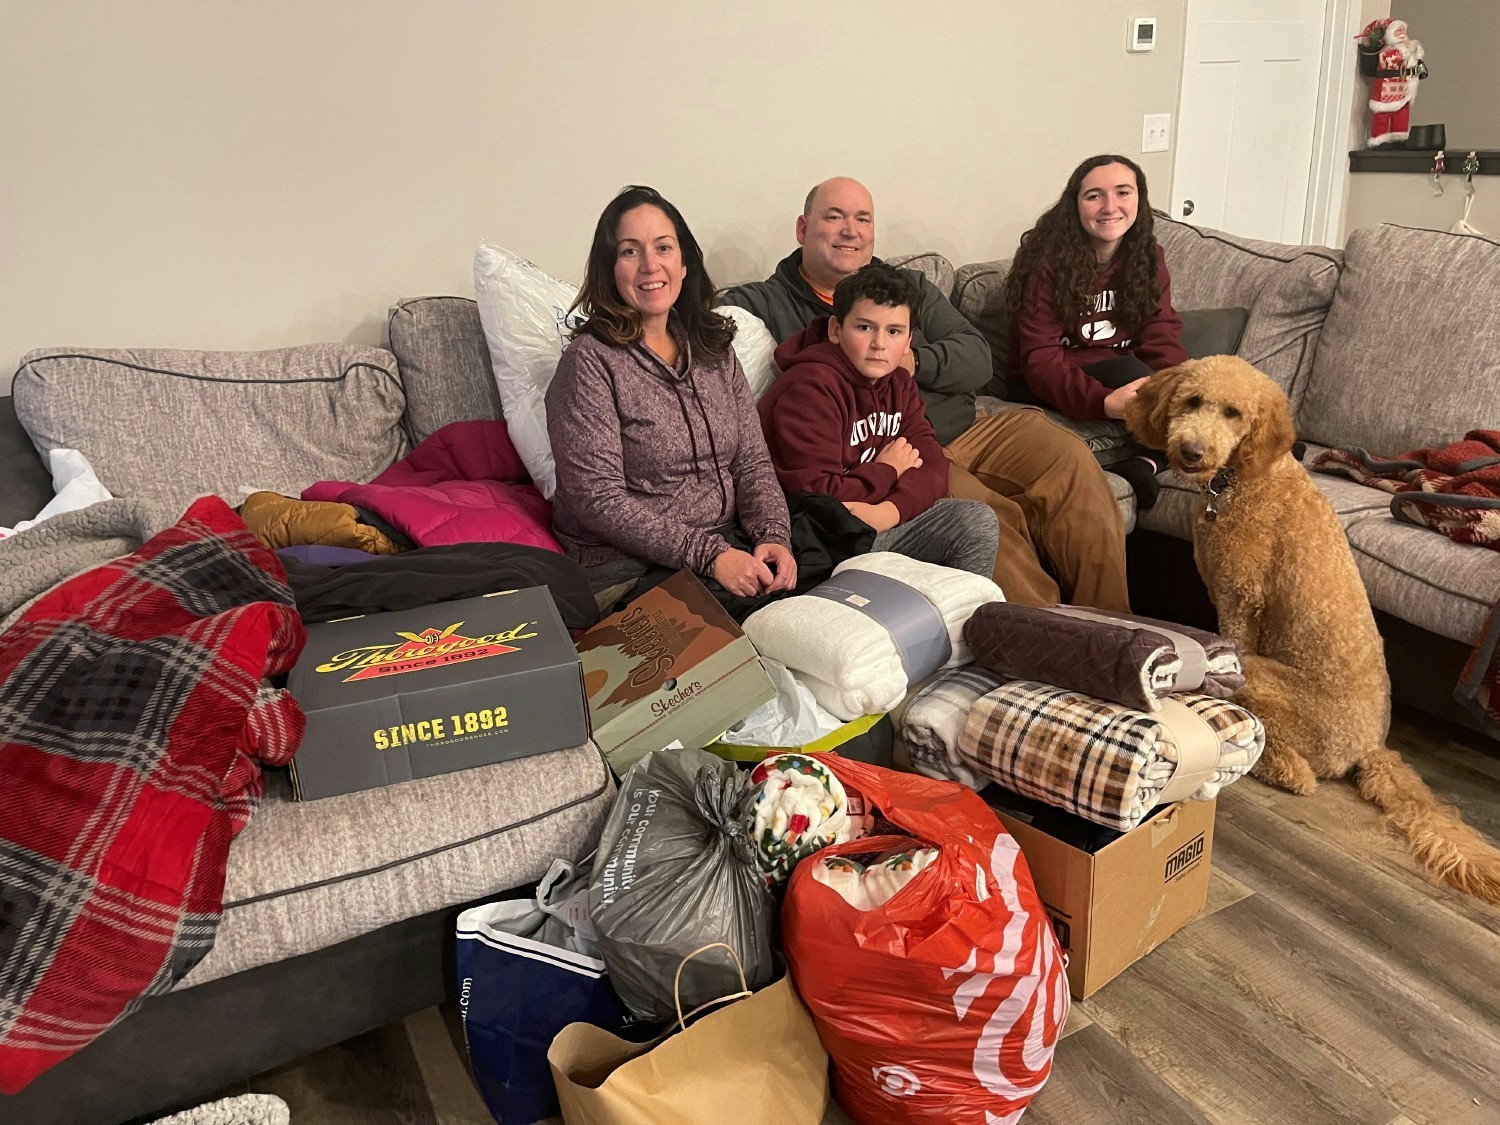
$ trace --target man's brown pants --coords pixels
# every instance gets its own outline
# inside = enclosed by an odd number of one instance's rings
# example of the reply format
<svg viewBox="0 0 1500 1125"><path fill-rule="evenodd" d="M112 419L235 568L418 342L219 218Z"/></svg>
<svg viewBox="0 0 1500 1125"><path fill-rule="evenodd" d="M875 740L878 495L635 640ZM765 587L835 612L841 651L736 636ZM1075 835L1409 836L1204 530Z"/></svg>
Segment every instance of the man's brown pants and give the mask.
<svg viewBox="0 0 1500 1125"><path fill-rule="evenodd" d="M1009 601L1043 607L1061 602L1129 612L1124 545L1125 531L1118 507L1104 474L1084 442L1034 409L1019 408L981 419L945 448L950 461L949 497L984 500L997 514L1002 529L994 576Z"/></svg>

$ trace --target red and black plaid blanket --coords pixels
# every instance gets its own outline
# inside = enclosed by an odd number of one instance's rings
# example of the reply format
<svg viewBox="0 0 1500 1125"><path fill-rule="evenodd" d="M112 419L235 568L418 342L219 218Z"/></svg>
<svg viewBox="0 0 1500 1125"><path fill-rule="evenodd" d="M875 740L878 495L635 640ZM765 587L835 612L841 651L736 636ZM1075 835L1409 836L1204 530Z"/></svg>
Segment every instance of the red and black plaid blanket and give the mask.
<svg viewBox="0 0 1500 1125"><path fill-rule="evenodd" d="M133 1011L146 996L166 991L209 952L220 917L229 842L248 821L262 794L261 763L285 763L300 742L305 719L289 695L266 688L264 678L290 669L306 637L279 563L221 499L205 498L195 502L176 526L152 538L133 554L75 576L36 600L0 638L0 1090L13 1093Z"/></svg>
<svg viewBox="0 0 1500 1125"><path fill-rule="evenodd" d="M1394 493L1390 508L1394 517L1435 530L1457 541L1500 550L1500 430L1473 430L1452 445L1410 451L1392 459L1375 456L1360 448L1332 449L1319 454L1310 464L1315 470L1347 476L1356 482Z"/></svg>
<svg viewBox="0 0 1500 1125"><path fill-rule="evenodd" d="M1462 441L1443 447L1413 450L1393 459L1378 458L1359 448L1327 450L1310 463L1317 470L1346 476L1357 482L1393 493L1391 512L1397 518L1434 529L1458 542L1500 550L1500 430L1473 430ZM1453 692L1458 702L1476 716L1493 737L1500 737L1500 609L1498 605L1490 616Z"/></svg>

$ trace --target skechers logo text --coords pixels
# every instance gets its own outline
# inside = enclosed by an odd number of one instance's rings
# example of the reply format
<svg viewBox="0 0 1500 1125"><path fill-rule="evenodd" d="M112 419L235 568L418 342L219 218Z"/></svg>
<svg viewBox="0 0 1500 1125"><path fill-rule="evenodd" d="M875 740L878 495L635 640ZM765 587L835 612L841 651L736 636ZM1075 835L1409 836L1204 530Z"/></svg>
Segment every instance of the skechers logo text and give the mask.
<svg viewBox="0 0 1500 1125"><path fill-rule="evenodd" d="M702 684L698 681L693 681L666 698L652 702L651 709L654 715L663 716L679 705L694 697L695 694L702 690Z"/></svg>

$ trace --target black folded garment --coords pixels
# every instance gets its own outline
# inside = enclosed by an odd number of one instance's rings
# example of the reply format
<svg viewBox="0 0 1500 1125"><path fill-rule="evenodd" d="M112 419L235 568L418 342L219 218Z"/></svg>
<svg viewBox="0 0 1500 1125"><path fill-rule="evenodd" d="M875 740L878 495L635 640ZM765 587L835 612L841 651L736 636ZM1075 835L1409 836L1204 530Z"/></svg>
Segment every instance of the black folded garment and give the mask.
<svg viewBox="0 0 1500 1125"><path fill-rule="evenodd" d="M416 548L402 553L336 567L313 565L282 555L290 586L304 622L312 623L367 613L394 611L513 589L541 586L549 588L564 623L570 629L587 629L598 622L600 615L583 568L572 558L532 546L501 542L482 542Z"/></svg>
<svg viewBox="0 0 1500 1125"><path fill-rule="evenodd" d="M1113 389L1117 389L1144 377L1148 377L1154 374L1153 369L1132 353L1125 353L1120 356L1097 361L1084 366L1084 372L1105 386Z"/></svg>
<svg viewBox="0 0 1500 1125"><path fill-rule="evenodd" d="M998 809L1050 836L1088 854L1094 854L1120 838L1125 833L1096 823L1070 812L1014 792L992 782L979 795L993 808Z"/></svg>

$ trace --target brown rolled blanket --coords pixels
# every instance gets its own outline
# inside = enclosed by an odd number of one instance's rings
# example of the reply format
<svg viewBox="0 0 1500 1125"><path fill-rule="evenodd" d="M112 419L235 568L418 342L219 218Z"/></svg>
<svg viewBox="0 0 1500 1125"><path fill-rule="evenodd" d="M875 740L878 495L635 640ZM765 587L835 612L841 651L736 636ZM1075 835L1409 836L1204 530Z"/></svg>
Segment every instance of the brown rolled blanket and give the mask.
<svg viewBox="0 0 1500 1125"><path fill-rule="evenodd" d="M1244 686L1244 675L1237 645L1225 637L1188 626L1086 607L1059 606L1043 609L996 601L978 608L964 628L964 637L974 653L976 663L1005 680L1033 680L1077 691L1142 711L1156 712L1160 698L1179 691L1228 700Z"/></svg>

